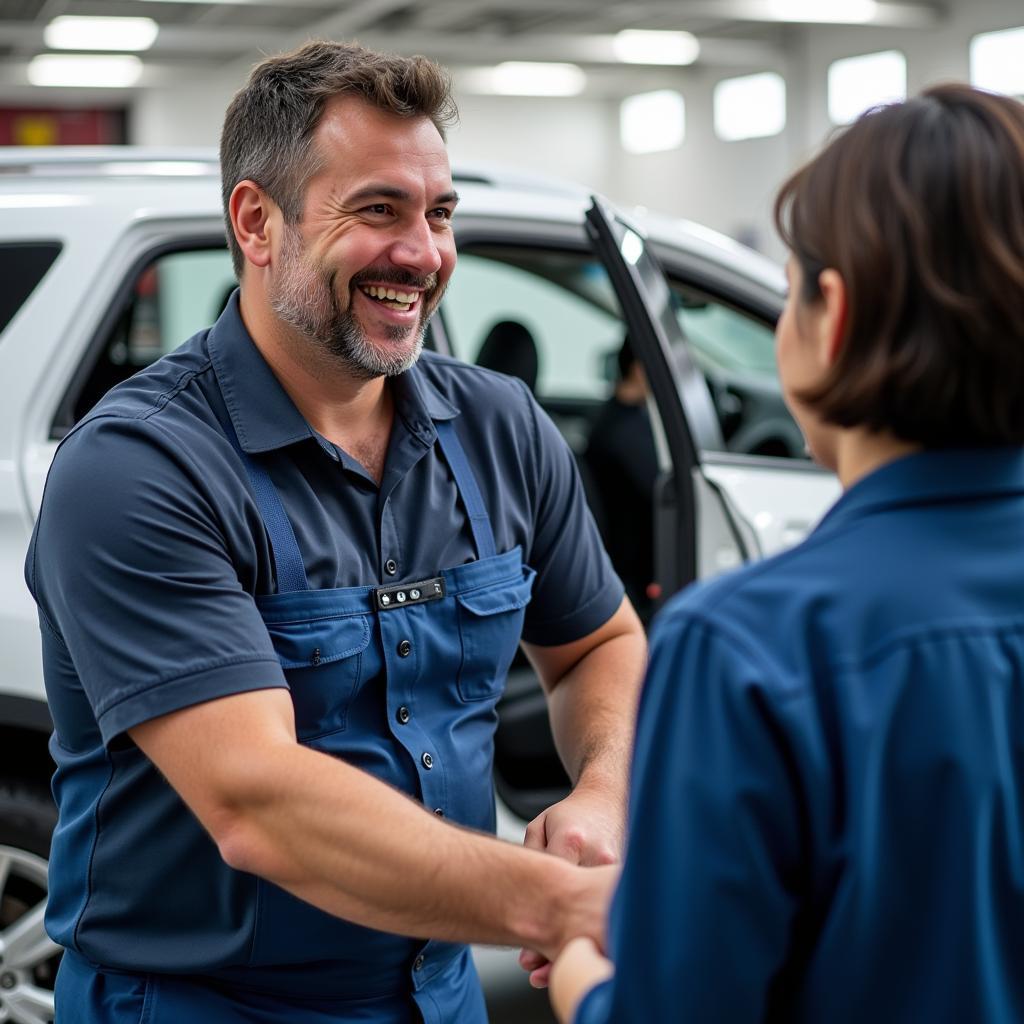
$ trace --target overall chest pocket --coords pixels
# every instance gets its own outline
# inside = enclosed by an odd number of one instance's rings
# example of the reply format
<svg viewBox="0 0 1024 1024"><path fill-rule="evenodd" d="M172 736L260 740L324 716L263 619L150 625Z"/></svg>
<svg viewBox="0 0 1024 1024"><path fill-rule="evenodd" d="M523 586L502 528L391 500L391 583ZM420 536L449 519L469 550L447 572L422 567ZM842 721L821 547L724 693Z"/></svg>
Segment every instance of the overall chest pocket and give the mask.
<svg viewBox="0 0 1024 1024"><path fill-rule="evenodd" d="M478 701L496 697L504 685L506 674L516 652L536 572L524 564L520 576L457 595L459 627L462 657L458 680L459 694L464 701Z"/></svg>
<svg viewBox="0 0 1024 1024"><path fill-rule="evenodd" d="M267 623L267 627L289 685L295 710L297 735L301 741L345 729L348 707L361 679L363 655L371 640L371 620L363 614L291 622Z"/></svg>

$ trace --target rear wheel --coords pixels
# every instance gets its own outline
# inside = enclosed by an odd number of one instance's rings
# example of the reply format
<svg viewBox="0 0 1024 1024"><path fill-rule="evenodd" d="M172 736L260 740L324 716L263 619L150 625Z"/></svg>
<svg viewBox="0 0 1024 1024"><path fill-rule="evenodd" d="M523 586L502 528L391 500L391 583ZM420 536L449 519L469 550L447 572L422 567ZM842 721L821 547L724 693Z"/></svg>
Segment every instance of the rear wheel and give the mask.
<svg viewBox="0 0 1024 1024"><path fill-rule="evenodd" d="M46 934L43 923L48 888L47 869L51 834L56 821L56 810L46 791L19 785L0 783L0 1022L14 1024L48 1024L54 1020L54 984L61 950Z"/></svg>

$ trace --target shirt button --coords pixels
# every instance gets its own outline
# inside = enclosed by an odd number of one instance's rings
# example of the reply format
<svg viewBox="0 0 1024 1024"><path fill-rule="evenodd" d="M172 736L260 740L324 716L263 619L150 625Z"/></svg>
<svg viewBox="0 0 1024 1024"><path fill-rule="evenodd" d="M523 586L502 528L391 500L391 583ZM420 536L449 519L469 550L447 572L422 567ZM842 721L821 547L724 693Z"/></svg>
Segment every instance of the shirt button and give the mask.
<svg viewBox="0 0 1024 1024"><path fill-rule="evenodd" d="M406 639L400 642L397 646L397 652L400 657L404 658L409 656L412 650L412 643Z"/></svg>
<svg viewBox="0 0 1024 1024"><path fill-rule="evenodd" d="M398 569L396 561L392 559L388 559L385 563L384 567L387 574L392 576L396 574Z"/></svg>
<svg viewBox="0 0 1024 1024"><path fill-rule="evenodd" d="M432 755L428 752L423 752L421 760L424 768L428 770L432 769L433 764L433 760Z"/></svg>
<svg viewBox="0 0 1024 1024"><path fill-rule="evenodd" d="M425 957L421 954L415 958L413 965L413 970L417 972L422 970L424 966L425 962Z"/></svg>
<svg viewBox="0 0 1024 1024"><path fill-rule="evenodd" d="M400 724L407 724L410 720L411 714L407 706L400 706L397 711L397 719Z"/></svg>
<svg viewBox="0 0 1024 1024"><path fill-rule="evenodd" d="M435 808L433 813L440 818L444 818L444 812L442 808Z"/></svg>

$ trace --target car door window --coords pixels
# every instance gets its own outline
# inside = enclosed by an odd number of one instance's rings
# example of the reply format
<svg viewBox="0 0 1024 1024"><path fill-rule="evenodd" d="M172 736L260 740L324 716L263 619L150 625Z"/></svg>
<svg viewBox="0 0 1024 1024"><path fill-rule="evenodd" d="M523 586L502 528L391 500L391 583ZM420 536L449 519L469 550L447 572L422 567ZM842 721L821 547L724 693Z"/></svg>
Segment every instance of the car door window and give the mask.
<svg viewBox="0 0 1024 1024"><path fill-rule="evenodd" d="M584 450L594 416L613 388L615 357L626 333L622 315L603 266L587 253L516 246L479 246L464 248L444 299L444 324L453 354L466 361L523 377L579 455Z"/></svg>
<svg viewBox="0 0 1024 1024"><path fill-rule="evenodd" d="M212 324L219 315L236 283L229 255L225 249L206 245L165 251L145 260L119 293L59 411L54 431L60 437L93 407L108 390L180 345L198 331Z"/></svg>
<svg viewBox="0 0 1024 1024"><path fill-rule="evenodd" d="M671 280L673 307L691 356L706 378L718 418L727 451L745 454L791 458L806 458L803 437L784 404L775 359L773 326L679 280Z"/></svg>
<svg viewBox="0 0 1024 1024"><path fill-rule="evenodd" d="M464 247L445 299L444 323L453 354L469 362L515 375L525 380L574 451L587 498L611 559L642 618L654 609L650 589L655 576L653 546L653 495L659 469L647 398L646 379L626 339L626 326L616 294L603 264L588 253L525 247Z"/></svg>

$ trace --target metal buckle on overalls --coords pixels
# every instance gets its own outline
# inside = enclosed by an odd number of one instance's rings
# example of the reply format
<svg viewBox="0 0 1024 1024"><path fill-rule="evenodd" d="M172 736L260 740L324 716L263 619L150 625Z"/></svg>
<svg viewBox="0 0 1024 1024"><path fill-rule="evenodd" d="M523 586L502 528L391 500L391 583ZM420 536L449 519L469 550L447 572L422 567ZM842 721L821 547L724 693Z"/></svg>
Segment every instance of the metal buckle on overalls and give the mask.
<svg viewBox="0 0 1024 1024"><path fill-rule="evenodd" d="M374 591L378 610L392 610L443 598L447 594L443 577L436 577L427 580L387 587L380 587Z"/></svg>

